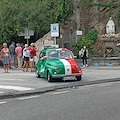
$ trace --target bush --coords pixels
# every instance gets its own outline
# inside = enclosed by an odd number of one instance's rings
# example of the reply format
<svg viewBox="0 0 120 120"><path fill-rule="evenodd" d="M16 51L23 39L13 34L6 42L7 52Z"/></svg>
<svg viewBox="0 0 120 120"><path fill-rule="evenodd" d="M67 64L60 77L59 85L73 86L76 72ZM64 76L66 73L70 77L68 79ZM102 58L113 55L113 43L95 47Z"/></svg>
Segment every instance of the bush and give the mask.
<svg viewBox="0 0 120 120"><path fill-rule="evenodd" d="M77 43L76 41L74 45L78 52L79 51L81 50L81 49L84 45L88 48L89 52L90 55L92 52L92 48L91 47L97 38L98 33L99 32L95 30L93 31L92 31L86 34L85 37L81 37L81 38Z"/></svg>

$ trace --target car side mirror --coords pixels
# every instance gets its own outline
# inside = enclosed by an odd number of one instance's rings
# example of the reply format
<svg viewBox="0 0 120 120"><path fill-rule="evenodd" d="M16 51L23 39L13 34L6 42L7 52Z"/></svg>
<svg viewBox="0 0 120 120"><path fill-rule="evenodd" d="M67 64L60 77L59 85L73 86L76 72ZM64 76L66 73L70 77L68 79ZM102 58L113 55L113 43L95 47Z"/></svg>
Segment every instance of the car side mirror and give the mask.
<svg viewBox="0 0 120 120"><path fill-rule="evenodd" d="M43 61L47 59L47 56L45 56L39 59L41 59Z"/></svg>

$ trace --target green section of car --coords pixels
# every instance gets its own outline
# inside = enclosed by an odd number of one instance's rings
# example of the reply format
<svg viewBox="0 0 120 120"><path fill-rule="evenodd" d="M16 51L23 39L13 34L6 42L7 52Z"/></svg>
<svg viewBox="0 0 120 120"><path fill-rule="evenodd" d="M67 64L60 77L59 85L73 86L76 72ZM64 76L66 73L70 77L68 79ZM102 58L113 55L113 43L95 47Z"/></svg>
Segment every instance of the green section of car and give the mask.
<svg viewBox="0 0 120 120"><path fill-rule="evenodd" d="M41 55L39 58L38 62L36 66L37 70L38 70L38 74L46 78L47 78L47 73L49 72L52 78L53 76L54 75L65 74L65 70L64 65L59 59L53 60L49 60L48 55L49 52L54 51L56 50L54 49L43 49L45 50L41 51L40 55ZM42 54L43 52L45 54L46 52L47 59L45 60L41 60L41 57L43 57Z"/></svg>

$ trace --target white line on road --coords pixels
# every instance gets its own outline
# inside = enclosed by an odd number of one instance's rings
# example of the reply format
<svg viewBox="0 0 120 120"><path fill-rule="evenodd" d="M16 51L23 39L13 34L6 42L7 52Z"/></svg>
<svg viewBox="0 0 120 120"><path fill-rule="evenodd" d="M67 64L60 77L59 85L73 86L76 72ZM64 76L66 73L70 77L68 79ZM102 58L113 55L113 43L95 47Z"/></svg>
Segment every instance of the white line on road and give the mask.
<svg viewBox="0 0 120 120"><path fill-rule="evenodd" d="M0 88L3 89L8 89L20 91L24 91L31 90L36 90L33 88L24 87L16 86L10 86L4 85L0 85Z"/></svg>
<svg viewBox="0 0 120 120"><path fill-rule="evenodd" d="M7 74L7 76L19 76L17 75L22 76L35 76L35 74L31 73L27 74L29 73L10 73L12 74ZM6 76L6 74L1 74L4 76Z"/></svg>
<svg viewBox="0 0 120 120"><path fill-rule="evenodd" d="M0 80L2 80L6 81L4 80L9 81L26 81L22 79L16 79L18 78L12 79L10 79L6 78L8 79L4 78L0 78Z"/></svg>
<svg viewBox="0 0 120 120"><path fill-rule="evenodd" d="M41 97L38 95L34 96L32 96L26 97L16 98L19 100L26 100L36 98Z"/></svg>
<svg viewBox="0 0 120 120"><path fill-rule="evenodd" d="M5 100L4 102L0 102L0 105L4 104L8 104L7 103Z"/></svg>
<svg viewBox="0 0 120 120"><path fill-rule="evenodd" d="M62 92L57 92L51 94L56 95L66 93L70 92L68 91L60 91Z"/></svg>

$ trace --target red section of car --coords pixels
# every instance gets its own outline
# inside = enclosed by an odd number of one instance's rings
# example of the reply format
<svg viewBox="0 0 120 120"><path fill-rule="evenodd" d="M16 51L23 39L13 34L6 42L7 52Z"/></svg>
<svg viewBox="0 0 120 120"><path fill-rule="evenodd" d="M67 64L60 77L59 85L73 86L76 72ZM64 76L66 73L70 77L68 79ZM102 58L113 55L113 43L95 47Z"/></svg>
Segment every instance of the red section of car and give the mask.
<svg viewBox="0 0 120 120"><path fill-rule="evenodd" d="M72 54L73 59L65 59L70 63L71 67L71 71L72 73L70 74L78 73L82 73L82 69L81 68L74 59L72 52L68 49L63 49L61 50L68 51ZM79 71L78 69L77 71L77 67L80 67Z"/></svg>
<svg viewBox="0 0 120 120"><path fill-rule="evenodd" d="M72 74L77 73L80 73L81 72L81 70L77 70L78 65L80 67L77 63L74 59L65 59L70 63L71 66L71 70ZM81 69L82 68L80 68L80 69ZM79 71L80 71L80 72L79 72Z"/></svg>

